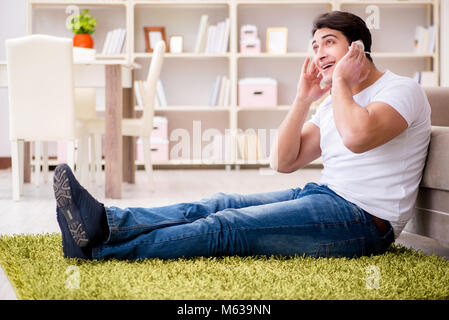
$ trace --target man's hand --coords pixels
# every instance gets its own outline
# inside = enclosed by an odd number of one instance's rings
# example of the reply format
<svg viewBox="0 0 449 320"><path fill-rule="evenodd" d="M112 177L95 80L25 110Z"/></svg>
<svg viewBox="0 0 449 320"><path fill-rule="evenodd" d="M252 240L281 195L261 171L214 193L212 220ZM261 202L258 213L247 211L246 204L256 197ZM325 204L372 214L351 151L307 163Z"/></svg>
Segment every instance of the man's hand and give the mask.
<svg viewBox="0 0 449 320"><path fill-rule="evenodd" d="M326 87L322 88L320 87L320 83L323 77L319 70L313 61L309 69L308 66L311 59L307 57L303 65L301 74L297 90L297 97L302 100L312 103L322 97L331 87L331 85L327 85Z"/></svg>
<svg viewBox="0 0 449 320"><path fill-rule="evenodd" d="M349 50L346 54L337 64L333 73L333 81L339 78L344 80L348 86L352 86L360 83L367 78L369 73L369 69L364 67L366 59L364 49L358 45L354 41L351 45Z"/></svg>

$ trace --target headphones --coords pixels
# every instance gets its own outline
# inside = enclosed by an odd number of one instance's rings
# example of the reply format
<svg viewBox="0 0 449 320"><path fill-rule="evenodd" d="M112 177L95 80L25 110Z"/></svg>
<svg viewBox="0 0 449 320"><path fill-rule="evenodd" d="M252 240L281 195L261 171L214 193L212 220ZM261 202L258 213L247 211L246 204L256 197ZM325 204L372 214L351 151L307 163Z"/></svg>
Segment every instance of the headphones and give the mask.
<svg viewBox="0 0 449 320"><path fill-rule="evenodd" d="M360 40L355 41L354 43L362 48L363 51L365 49L363 42ZM370 52L368 51L364 51L366 53L370 54ZM350 48L349 46L348 48Z"/></svg>

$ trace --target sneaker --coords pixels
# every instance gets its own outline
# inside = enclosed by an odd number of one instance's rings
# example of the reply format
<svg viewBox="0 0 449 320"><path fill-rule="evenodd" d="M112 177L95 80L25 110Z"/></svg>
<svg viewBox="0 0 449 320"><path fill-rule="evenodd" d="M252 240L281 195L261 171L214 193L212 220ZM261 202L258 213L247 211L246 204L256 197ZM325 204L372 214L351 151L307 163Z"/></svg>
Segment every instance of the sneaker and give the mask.
<svg viewBox="0 0 449 320"><path fill-rule="evenodd" d="M68 225L64 217L61 215L59 210L57 210L57 219L62 235L62 246L63 254L65 258L79 258L87 260L92 260L92 249L88 246L82 248L77 245L74 240L69 230Z"/></svg>
<svg viewBox="0 0 449 320"><path fill-rule="evenodd" d="M57 212L64 218L71 236L78 247L83 248L88 246L92 247L101 243L106 240L109 232L104 205L93 198L86 189L81 186L74 176L73 172L67 164L61 164L56 167L54 175L54 182L53 187L57 205Z"/></svg>

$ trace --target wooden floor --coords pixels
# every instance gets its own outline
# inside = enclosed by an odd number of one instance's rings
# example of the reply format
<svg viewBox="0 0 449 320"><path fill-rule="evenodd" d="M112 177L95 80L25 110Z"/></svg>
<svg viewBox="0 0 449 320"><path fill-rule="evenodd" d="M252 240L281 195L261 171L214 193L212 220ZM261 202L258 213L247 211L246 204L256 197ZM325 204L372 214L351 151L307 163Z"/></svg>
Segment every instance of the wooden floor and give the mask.
<svg viewBox="0 0 449 320"><path fill-rule="evenodd" d="M320 177L320 169L307 168L291 174L274 173L267 169L246 169L236 170L214 169L188 169L154 170L156 189L154 193L149 190L145 172L139 170L136 175L136 184L123 184L123 200L104 199L104 186L97 186L92 183L86 187L96 198L107 206L129 207L134 206L150 207L197 200L217 192L234 192L242 194L280 190L293 187L302 187L308 182L318 181ZM40 187L30 184L24 185L24 197L18 202L12 201L11 180L11 170L0 170L0 234L6 234L60 232L55 215L56 206L52 189L52 172L50 172L49 183L41 182ZM449 248L442 246L434 240L404 233L396 240L401 244L421 250L427 253L435 253L449 258ZM0 299L16 299L16 295L3 271L0 267Z"/></svg>

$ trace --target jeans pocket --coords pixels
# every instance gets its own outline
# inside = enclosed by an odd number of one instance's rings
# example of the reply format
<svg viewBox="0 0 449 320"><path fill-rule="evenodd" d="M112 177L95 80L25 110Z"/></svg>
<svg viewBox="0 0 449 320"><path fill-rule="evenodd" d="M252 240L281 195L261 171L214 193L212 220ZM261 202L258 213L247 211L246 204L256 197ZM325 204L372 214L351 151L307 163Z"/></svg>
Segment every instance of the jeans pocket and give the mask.
<svg viewBox="0 0 449 320"><path fill-rule="evenodd" d="M319 245L317 250L316 257L345 257L349 258L365 256L366 252L366 242L365 238L358 238L346 240L336 241Z"/></svg>

